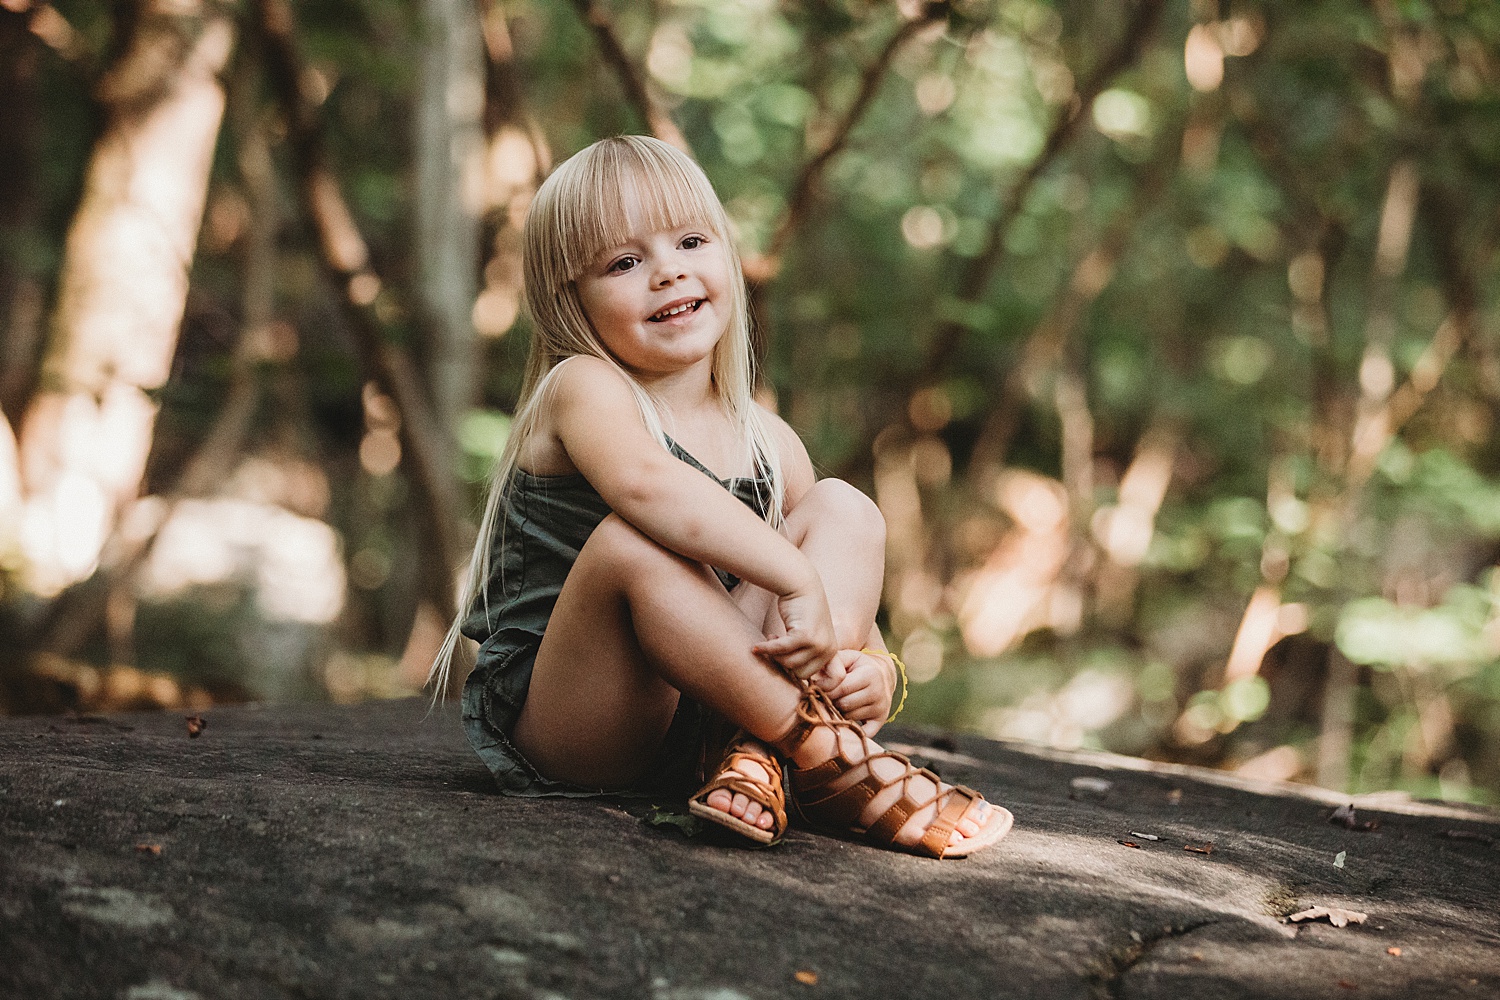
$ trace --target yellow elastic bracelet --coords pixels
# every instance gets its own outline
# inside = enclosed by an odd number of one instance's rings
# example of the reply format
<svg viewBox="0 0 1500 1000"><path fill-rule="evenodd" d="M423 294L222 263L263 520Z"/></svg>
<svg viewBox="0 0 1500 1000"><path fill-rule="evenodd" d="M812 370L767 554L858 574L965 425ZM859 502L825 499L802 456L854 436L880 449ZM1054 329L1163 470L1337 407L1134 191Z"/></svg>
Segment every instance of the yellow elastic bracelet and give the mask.
<svg viewBox="0 0 1500 1000"><path fill-rule="evenodd" d="M889 659L897 666L901 681L901 697L898 705L885 722L890 723L903 711L908 691L908 680L905 665L897 655L888 651L868 648L860 649L861 653L885 657Z"/></svg>

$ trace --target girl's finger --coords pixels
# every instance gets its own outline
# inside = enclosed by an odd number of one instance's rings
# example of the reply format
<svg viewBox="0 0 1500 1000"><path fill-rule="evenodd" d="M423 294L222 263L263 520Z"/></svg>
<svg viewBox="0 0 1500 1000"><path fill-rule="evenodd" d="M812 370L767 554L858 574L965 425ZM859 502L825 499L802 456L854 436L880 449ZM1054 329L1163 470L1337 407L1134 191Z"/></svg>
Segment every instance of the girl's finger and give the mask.
<svg viewBox="0 0 1500 1000"><path fill-rule="evenodd" d="M836 656L827 663L822 672L827 677L831 687L836 688L844 682L848 675L848 670L840 657Z"/></svg>
<svg viewBox="0 0 1500 1000"><path fill-rule="evenodd" d="M874 699L867 687L841 697L835 697L834 703L846 715L874 705Z"/></svg>
<svg viewBox="0 0 1500 1000"><path fill-rule="evenodd" d="M805 638L795 633L789 633L783 636L763 641L751 648L756 654L776 658L790 653L807 644Z"/></svg>
<svg viewBox="0 0 1500 1000"><path fill-rule="evenodd" d="M835 703L846 716L852 717L854 713L860 712L874 707L875 699L868 693L868 689L864 689L841 698L834 698Z"/></svg>
<svg viewBox="0 0 1500 1000"><path fill-rule="evenodd" d="M861 684L857 678L847 675L840 684L828 693L830 699L838 703L843 699L865 689L865 685Z"/></svg>
<svg viewBox="0 0 1500 1000"><path fill-rule="evenodd" d="M784 671L803 681L809 680L819 673L823 665L813 650L797 649L790 652L777 655L767 651L763 654Z"/></svg>

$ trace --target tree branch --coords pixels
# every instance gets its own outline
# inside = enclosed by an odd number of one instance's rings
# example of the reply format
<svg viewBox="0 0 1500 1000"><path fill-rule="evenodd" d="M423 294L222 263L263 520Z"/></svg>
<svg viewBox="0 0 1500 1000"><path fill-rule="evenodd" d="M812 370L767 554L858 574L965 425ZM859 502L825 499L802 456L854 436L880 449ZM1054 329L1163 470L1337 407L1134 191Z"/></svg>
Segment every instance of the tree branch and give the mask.
<svg viewBox="0 0 1500 1000"><path fill-rule="evenodd" d="M515 61L512 39L499 0L476 0L481 24L486 55L486 93L484 115L484 131L491 141L499 129L508 124L517 125L525 131L532 146L539 174L544 175L550 168L551 154L541 129L527 109L523 83Z"/></svg>
<svg viewBox="0 0 1500 1000"><path fill-rule="evenodd" d="M760 280L765 281L774 276L779 267L780 253L805 220L806 213L818 184L831 161L845 148L852 132L864 116L885 78L894 59L905 44L924 29L947 16L950 6L945 0L925 3L917 16L901 25L891 36L875 59L864 69L856 96L823 148L805 163L794 183L788 200L767 247Z"/></svg>
<svg viewBox="0 0 1500 1000"><path fill-rule="evenodd" d="M1090 251L1080 258L1063 290L1034 329L1006 376L999 404L987 420L970 460L971 470L1000 464L1018 425L1031 389L1046 371L1059 365L1066 356L1068 340L1090 305L1113 280L1116 266L1143 216L1158 202L1172 176L1179 142L1167 141L1140 187L1135 200L1112 220Z"/></svg>
<svg viewBox="0 0 1500 1000"><path fill-rule="evenodd" d="M1418 411L1441 380L1450 362L1468 344L1474 342L1479 331L1479 293L1474 273L1484 273L1494 248L1487 242L1471 254L1465 253L1458 236L1458 209L1450 195L1435 192L1424 199L1428 210L1423 214L1431 227L1434 255L1450 310L1417 360L1407 378L1387 397L1380 422L1382 437L1378 451L1399 434L1405 425ZM1351 461L1351 488L1358 488L1373 470L1374 458L1358 467ZM1470 267L1465 262L1472 259L1478 267Z"/></svg>
<svg viewBox="0 0 1500 1000"><path fill-rule="evenodd" d="M1123 34L1080 87L1073 103L1061 112L1049 133L1039 154L1003 196L999 211L990 226L983 249L970 263L959 282L956 296L960 303L975 303L982 298L1004 257L1005 236L1038 179L1050 167L1077 132L1086 112L1117 74L1134 64L1156 26L1165 5L1163 0L1141 0L1127 24ZM967 331L961 322L950 320L942 323L933 333L918 380L920 386L941 378Z"/></svg>
<svg viewBox="0 0 1500 1000"><path fill-rule="evenodd" d="M616 74L625 93L627 102L635 109L654 136L677 147L691 156L692 151L686 140L669 115L650 94L644 76L624 49L608 16L594 0L571 0L579 17L594 34L602 56Z"/></svg>

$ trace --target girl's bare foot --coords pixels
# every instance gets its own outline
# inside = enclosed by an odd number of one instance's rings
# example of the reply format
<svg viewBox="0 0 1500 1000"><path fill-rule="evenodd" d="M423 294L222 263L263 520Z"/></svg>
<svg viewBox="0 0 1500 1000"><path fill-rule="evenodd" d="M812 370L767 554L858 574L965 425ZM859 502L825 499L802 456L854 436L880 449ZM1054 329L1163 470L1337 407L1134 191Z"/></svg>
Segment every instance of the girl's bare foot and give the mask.
<svg viewBox="0 0 1500 1000"><path fill-rule="evenodd" d="M713 778L690 800L689 807L693 814L724 826L762 844L774 843L786 830L786 818L781 765L766 746L742 734L740 739L732 743Z"/></svg>
<svg viewBox="0 0 1500 1000"><path fill-rule="evenodd" d="M775 820L773 814L758 801L741 792L732 793L728 788L719 788L708 795L705 801L709 807L736 817L760 829L771 831ZM722 767L718 774L736 774L757 783L768 783L773 777L763 764L746 755L735 759L730 766ZM743 750L753 746L769 758L770 751L756 741L747 740L738 747Z"/></svg>
<svg viewBox="0 0 1500 1000"><path fill-rule="evenodd" d="M904 756L883 749L856 724L845 720L819 691L806 695L791 732L776 744L786 750L795 768L792 780L794 798L810 821L860 835L878 844L938 856L963 856L996 841L1008 831L1013 819L1008 811L987 802L975 791L941 782L932 772L914 767Z"/></svg>

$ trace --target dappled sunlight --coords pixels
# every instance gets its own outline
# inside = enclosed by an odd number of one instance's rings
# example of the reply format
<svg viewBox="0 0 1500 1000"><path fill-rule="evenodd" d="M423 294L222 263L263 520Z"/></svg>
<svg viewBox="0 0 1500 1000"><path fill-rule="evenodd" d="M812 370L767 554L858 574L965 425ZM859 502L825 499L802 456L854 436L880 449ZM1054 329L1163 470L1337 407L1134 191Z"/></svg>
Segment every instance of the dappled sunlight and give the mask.
<svg viewBox="0 0 1500 1000"><path fill-rule="evenodd" d="M1214 30L1206 24L1198 24L1191 28L1186 38L1184 56L1185 70L1188 81L1195 90L1209 92L1218 89L1223 80L1225 53Z"/></svg>
<svg viewBox="0 0 1500 1000"><path fill-rule="evenodd" d="M396 698L409 696L420 690L420 684L409 684L402 678L397 661L391 657L380 654L340 650L332 654L323 665L321 677L330 697L336 702L348 704L373 698Z"/></svg>
<svg viewBox="0 0 1500 1000"><path fill-rule="evenodd" d="M1111 560L1122 567L1136 567L1143 561L1153 539L1155 519L1164 499L1172 477L1176 446L1175 435L1160 434L1146 439L1120 481L1118 504L1101 506L1096 512L1091 525L1093 533Z"/></svg>
<svg viewBox="0 0 1500 1000"><path fill-rule="evenodd" d="M988 709L980 719L980 730L992 738L1025 740L1063 749L1075 749L1085 745L1089 736L1119 719L1133 707L1136 697L1133 681L1123 675L1087 669L1072 677L1059 691L1029 695L1018 705Z"/></svg>
<svg viewBox="0 0 1500 1000"><path fill-rule="evenodd" d="M1234 766L1233 771L1237 775L1254 780L1271 781L1290 781L1304 774L1306 764L1302 755L1295 747L1288 745L1281 745L1261 753Z"/></svg>
<svg viewBox="0 0 1500 1000"><path fill-rule="evenodd" d="M380 390L374 382L367 382L362 393L366 430L359 447L360 465L372 476L382 477L393 473L400 463L402 455L402 447L399 435L400 425L400 414L392 398Z"/></svg>
<svg viewBox="0 0 1500 1000"><path fill-rule="evenodd" d="M95 566L106 535L109 510L105 495L94 480L79 473L67 473L60 477L46 494L31 497L25 508L21 523L21 547L25 560L25 577L28 588L43 596L54 596L68 585L89 575Z"/></svg>
<svg viewBox="0 0 1500 1000"><path fill-rule="evenodd" d="M178 596L192 587L232 583L253 587L258 608L269 620L318 624L332 621L344 607L345 576L338 537L328 525L269 504L231 498L183 501L177 503L161 528L139 577L142 598L160 600Z"/></svg>
<svg viewBox="0 0 1500 1000"><path fill-rule="evenodd" d="M955 579L954 588L962 596L958 605L960 628L967 649L976 656L993 656L1011 647L1033 628L1074 625L1076 606L1064 588L1055 588L1069 552L1067 497L1061 483L1023 470L1005 470L997 480L996 495L999 506L1015 524L980 568Z"/></svg>
<svg viewBox="0 0 1500 1000"><path fill-rule="evenodd" d="M442 640L489 479L528 378L522 358L540 333L523 297L523 222L555 158L616 130L649 132L688 151L720 194L746 275L757 391L800 437L817 473L874 496L888 531L879 637L903 658L913 690L904 720L1065 747L1094 746L1272 778L1480 799L1500 789L1500 593L1496 311L1493 171L1467 128L1500 94L1499 25L1460 4L1434 19L1409 4L1376 3L1357 23L1305 6L1140 3L1092 13L1038 0L993 5L899 4L440 4L365 18L311 18L285 0L231 7L194 0L95 5L5 0L0 149L19 168L0 177L0 413L0 587L0 642L21 650L0 681L0 708L24 704L35 660L42 694L75 689L81 706L189 705L195 682L219 697L371 699L415 690Z"/></svg>
<svg viewBox="0 0 1500 1000"><path fill-rule="evenodd" d="M69 693L70 706L81 712L110 712L185 709L200 711L214 704L212 696L200 686L185 683L167 674L145 671L126 665L96 666L49 654L38 657L35 668L37 676L55 684Z"/></svg>
<svg viewBox="0 0 1500 1000"><path fill-rule="evenodd" d="M1224 673L1225 682L1230 682L1254 675L1258 671L1267 651L1280 637L1281 610L1280 591L1275 587L1264 585L1256 589L1252 596L1234 641Z"/></svg>

